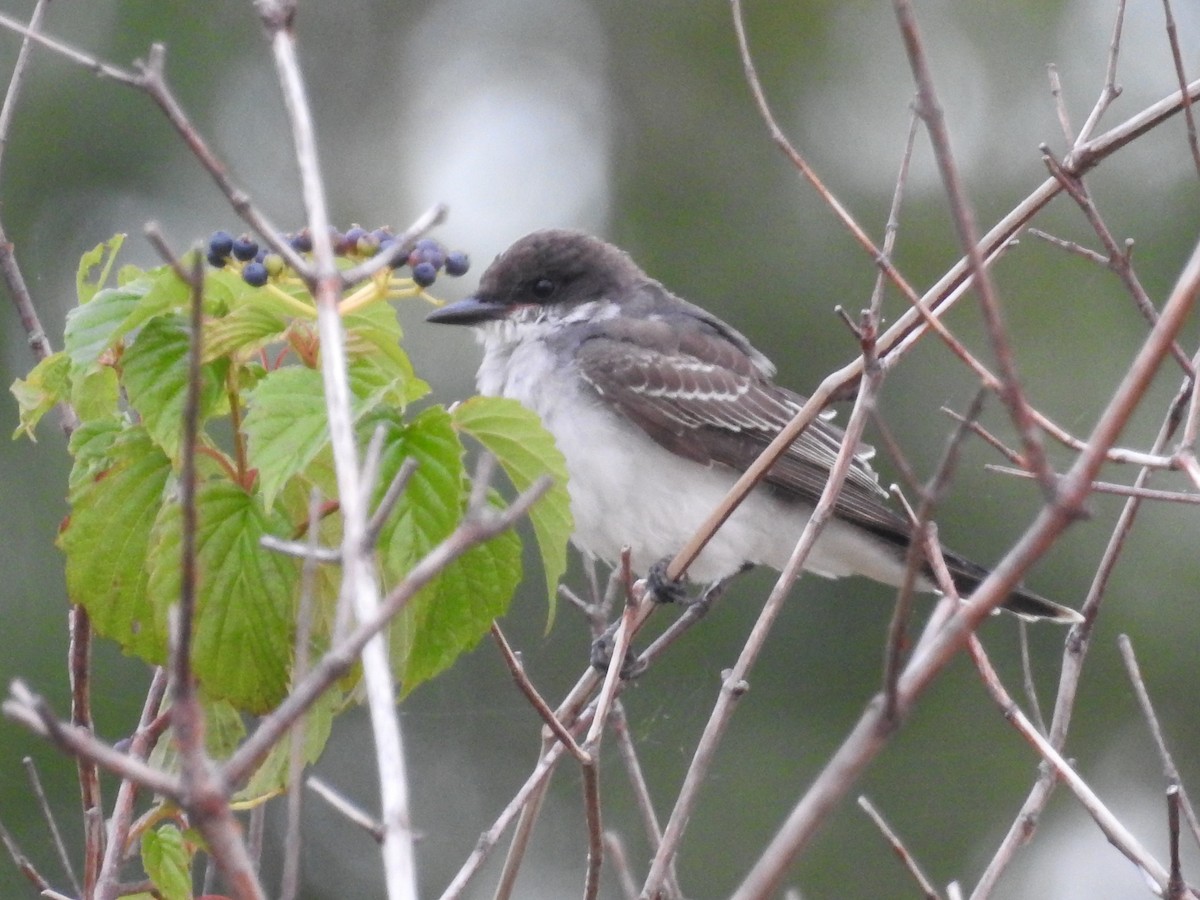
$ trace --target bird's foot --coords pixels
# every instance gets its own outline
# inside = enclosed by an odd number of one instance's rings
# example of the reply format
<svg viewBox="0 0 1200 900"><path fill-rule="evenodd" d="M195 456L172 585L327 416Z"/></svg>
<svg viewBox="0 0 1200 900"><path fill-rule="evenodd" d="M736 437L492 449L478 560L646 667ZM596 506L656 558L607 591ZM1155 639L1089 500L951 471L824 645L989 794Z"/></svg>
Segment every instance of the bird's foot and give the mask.
<svg viewBox="0 0 1200 900"><path fill-rule="evenodd" d="M611 664L615 643L615 635L620 623L619 620L612 624L598 637L592 642L590 654L590 663L592 667L602 674L606 674ZM641 674L646 669L646 664L632 647L628 647L621 666L620 677L624 680L631 680Z"/></svg>
<svg viewBox="0 0 1200 900"><path fill-rule="evenodd" d="M651 566L646 576L646 593L654 602L662 604L679 602L685 604L688 600L686 587L682 578L672 579L667 575L671 557L666 557Z"/></svg>

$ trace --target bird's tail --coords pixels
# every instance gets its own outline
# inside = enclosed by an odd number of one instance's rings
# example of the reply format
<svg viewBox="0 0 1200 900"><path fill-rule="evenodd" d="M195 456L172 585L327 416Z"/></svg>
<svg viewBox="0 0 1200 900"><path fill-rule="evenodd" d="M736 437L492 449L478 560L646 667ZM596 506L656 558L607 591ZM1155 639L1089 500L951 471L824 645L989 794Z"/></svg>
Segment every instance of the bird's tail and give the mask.
<svg viewBox="0 0 1200 900"><path fill-rule="evenodd" d="M1054 602L1022 588L1017 588L1009 594L1001 607L1027 620L1047 620L1065 624L1073 624L1083 621L1083 617L1075 610ZM955 585L961 596L968 597L990 573L988 569L944 549L943 555Z"/></svg>

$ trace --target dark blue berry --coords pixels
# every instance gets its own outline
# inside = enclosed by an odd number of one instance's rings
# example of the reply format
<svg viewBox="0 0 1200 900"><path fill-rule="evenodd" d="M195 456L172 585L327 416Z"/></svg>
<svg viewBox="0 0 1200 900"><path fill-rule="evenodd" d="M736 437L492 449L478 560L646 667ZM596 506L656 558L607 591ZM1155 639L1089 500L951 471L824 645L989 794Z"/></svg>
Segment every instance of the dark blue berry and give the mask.
<svg viewBox="0 0 1200 900"><path fill-rule="evenodd" d="M267 248L263 247L264 248L259 248L254 257L254 261L259 262L263 262L269 252Z"/></svg>
<svg viewBox="0 0 1200 900"><path fill-rule="evenodd" d="M254 258L258 251L258 244L247 236L243 236L233 241L231 247L233 256L240 261L248 261Z"/></svg>
<svg viewBox="0 0 1200 900"><path fill-rule="evenodd" d="M394 240L394 235L391 229L387 227L381 227L373 230L371 234L379 243L381 245L389 240Z"/></svg>
<svg viewBox="0 0 1200 900"><path fill-rule="evenodd" d="M312 246L311 234L306 228L290 237L289 242L296 251L302 253L311 252Z"/></svg>
<svg viewBox="0 0 1200 900"><path fill-rule="evenodd" d="M469 269L469 258L467 254L461 251L452 251L445 257L445 271L449 276L458 277L464 275Z"/></svg>
<svg viewBox="0 0 1200 900"><path fill-rule="evenodd" d="M222 230L217 230L211 235L208 246L210 262L213 256L221 258L227 257L231 253L234 241L233 236L227 232Z"/></svg>
<svg viewBox="0 0 1200 900"><path fill-rule="evenodd" d="M210 250L207 256L208 263L219 270L226 265L227 256L218 255Z"/></svg>
<svg viewBox="0 0 1200 900"><path fill-rule="evenodd" d="M437 268L431 263L427 261L422 261L412 267L412 276L413 280L419 287L424 288L431 286L436 281L437 273Z"/></svg>
<svg viewBox="0 0 1200 900"><path fill-rule="evenodd" d="M422 252L432 250L441 251L441 246L437 240L430 238L423 238L414 243L414 250Z"/></svg>
<svg viewBox="0 0 1200 900"><path fill-rule="evenodd" d="M255 287L260 287L266 284L269 278L266 266L260 262L250 262L243 268L242 275L244 281L248 284Z"/></svg>
<svg viewBox="0 0 1200 900"><path fill-rule="evenodd" d="M356 225L346 231L344 236L347 242L352 244L357 242L359 239L367 234L366 230L360 226Z"/></svg>

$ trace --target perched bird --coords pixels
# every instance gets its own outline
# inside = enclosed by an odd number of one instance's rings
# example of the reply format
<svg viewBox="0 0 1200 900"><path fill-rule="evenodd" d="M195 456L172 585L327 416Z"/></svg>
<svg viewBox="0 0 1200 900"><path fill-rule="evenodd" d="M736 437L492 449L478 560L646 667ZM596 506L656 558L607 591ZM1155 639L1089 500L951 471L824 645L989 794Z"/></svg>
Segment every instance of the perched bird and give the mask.
<svg viewBox="0 0 1200 900"><path fill-rule="evenodd" d="M774 366L738 331L705 310L678 297L647 275L625 252L593 236L570 230L539 230L520 239L489 265L474 295L428 314L430 322L476 326L485 352L476 380L482 394L514 398L538 414L566 459L577 547L613 564L628 544L635 572L644 572L682 547L742 473L800 408L805 398L773 382ZM796 440L716 534L690 567L689 577L702 582L724 579L752 563L783 569L824 486L843 437L842 430L818 418ZM859 574L895 587L902 581L912 531L909 520L894 510L868 461L873 451L863 446L849 471L834 513L807 559L806 569L829 578ZM1080 620L1075 611L1018 588L1003 605L1019 615L1068 623ZM946 560L958 591L967 596L989 572L983 567L947 551ZM917 582L921 590L936 590L928 573Z"/></svg>

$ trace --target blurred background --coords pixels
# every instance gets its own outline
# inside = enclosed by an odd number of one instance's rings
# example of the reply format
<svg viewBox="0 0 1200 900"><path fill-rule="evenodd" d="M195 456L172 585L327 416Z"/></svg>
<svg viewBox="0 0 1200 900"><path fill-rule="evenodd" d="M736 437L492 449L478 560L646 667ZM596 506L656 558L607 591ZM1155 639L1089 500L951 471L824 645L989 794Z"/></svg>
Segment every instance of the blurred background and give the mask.
<svg viewBox="0 0 1200 900"><path fill-rule="evenodd" d="M780 365L780 381L803 392L858 351L833 309L866 306L875 269L769 141L746 88L726 2L675 0L628 3L576 0L302 3L297 27L334 221L402 227L436 200L452 209L439 237L472 253L474 272L435 291L449 300L466 293L491 257L532 228L563 225L591 230L621 244L657 279L733 323ZM129 232L125 261L158 264L140 230L153 219L181 249L218 228L240 229L234 214L147 98L37 51L0 173L2 216L55 347L59 346L79 254L118 231ZM827 582L809 577L797 583L720 751L678 861L687 895L713 898L730 892L877 689L892 592L861 580ZM1167 860L1164 779L1116 651L1117 634L1129 633L1187 785L1200 786L1196 689L1200 679L1200 530L1194 506L1146 505L1114 576L1088 663L1067 751L1099 794L1160 860ZM1102 84L1115 7L1099 0L973 5L937 0L917 4L943 106L980 225L986 229L1047 177L1037 147L1065 148L1048 87L1047 64L1058 66L1072 123L1083 123ZM880 241L908 125L912 84L888 4L747 1L748 33L769 98L789 135L867 230ZM47 32L125 67L157 40L167 44L167 73L185 108L252 198L285 230L302 225L295 172L273 64L249 1L97 0L50 5ZM962 659L934 686L861 783L936 883L974 884L1036 777L1038 759L1004 722ZM487 641L446 675L419 689L402 705L423 896L439 893L533 766L539 724ZM1033 403L1077 435L1087 434L1147 331L1112 274L1027 236L995 269L1021 371ZM0 623L0 683L23 677L66 713L66 598L54 536L65 509L67 454L51 415L35 443L0 441ZM717 692L720 671L733 663L774 577L755 572L738 582L725 603L625 695L633 732L664 821ZM1200 185L1177 117L1102 165L1089 184L1117 238L1134 238L1137 274L1160 305L1200 233ZM1117 898L1145 896L1143 883L1064 789L1058 791L1032 845L1019 854L996 897ZM953 425L938 407L965 409L977 387L944 349L928 339L887 379L880 407L911 463L927 478ZM1038 510L1032 484L984 471L998 454L972 440L938 518L944 541L982 563L997 560ZM807 898L916 895L872 825L847 801L796 866L790 881ZM81 841L73 765L7 721L0 721L0 818L46 874L58 872L20 762L33 755L73 848ZM517 895L537 899L580 894L586 836L577 774L567 765L557 775ZM551 634L532 554L526 588L504 623L536 683L553 701L578 677L590 642L583 621L565 605ZM359 832L310 799L306 809L304 898L381 897L377 848ZM920 136L895 257L917 287L932 283L958 256L937 174ZM1177 88L1159 4L1130 4L1117 75L1124 92L1100 126L1110 128ZM1034 589L1072 606L1081 603L1121 503L1097 496L1090 519L1075 526L1028 579ZM478 353L467 334L425 326L416 304L403 310L409 353L441 402L471 394ZM130 732L149 677L143 665L98 642L95 680L98 729L111 740ZM366 717L358 711L343 717L318 771L370 809L376 792ZM602 774L606 826L622 833L639 879L650 856L620 766L610 748ZM1147 449L1181 376L1168 364L1122 442ZM9 303L0 304L0 380L6 386L33 365L24 335ZM1064 632L1044 625L1031 629L1033 664L1043 704L1052 704ZM988 623L982 636L1013 691L1021 683L1016 624L1004 616ZM1054 234L1098 246L1073 204L1060 197L1036 223ZM1200 77L1200 5L1174 6L1187 73ZM965 302L949 322L987 360L977 311ZM33 896L7 856L0 860L0 897ZM282 817L270 818L267 883L276 885ZM7 81L20 39L0 31L0 77ZM1001 437L1013 437L993 398L983 418ZM0 12L25 20L31 0L0 0ZM16 427L16 403L3 392L0 425ZM469 895L491 896L493 864ZM1105 476L1131 482L1134 472L1109 466ZM1160 476L1155 486L1184 488L1179 476ZM1194 352L1200 329L1190 325L1184 351ZM885 308L890 320L905 308L893 295ZM619 896L610 869L602 895ZM1060 471L1072 455L1050 447ZM886 481L897 469L879 455Z"/></svg>

